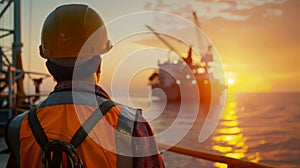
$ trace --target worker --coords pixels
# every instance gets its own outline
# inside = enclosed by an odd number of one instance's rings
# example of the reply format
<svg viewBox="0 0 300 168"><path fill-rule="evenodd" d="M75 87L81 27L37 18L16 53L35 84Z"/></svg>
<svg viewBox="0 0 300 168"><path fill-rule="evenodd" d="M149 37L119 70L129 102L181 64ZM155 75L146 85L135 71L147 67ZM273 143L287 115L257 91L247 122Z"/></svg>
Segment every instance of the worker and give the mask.
<svg viewBox="0 0 300 168"><path fill-rule="evenodd" d="M46 67L57 83L54 89L47 98L34 108L13 118L6 126L6 142L10 150L10 156L6 167L60 167L67 166L95 168L113 168L117 167L154 168L165 167L161 156L158 150L153 131L141 114L141 110L119 104L111 100L107 93L97 84L100 78L101 60L100 56L108 52L112 47L103 21L96 11L84 4L66 4L58 7L48 15L43 24L41 35L40 56L46 59Z"/></svg>

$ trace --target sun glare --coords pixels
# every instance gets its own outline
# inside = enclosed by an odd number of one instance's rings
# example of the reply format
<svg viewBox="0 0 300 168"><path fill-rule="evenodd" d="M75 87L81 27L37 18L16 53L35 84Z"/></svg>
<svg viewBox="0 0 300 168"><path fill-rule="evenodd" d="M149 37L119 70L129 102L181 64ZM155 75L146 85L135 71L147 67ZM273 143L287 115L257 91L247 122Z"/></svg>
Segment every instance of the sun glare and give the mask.
<svg viewBox="0 0 300 168"><path fill-rule="evenodd" d="M233 85L235 82L233 78L229 78L227 81L227 82L229 85Z"/></svg>

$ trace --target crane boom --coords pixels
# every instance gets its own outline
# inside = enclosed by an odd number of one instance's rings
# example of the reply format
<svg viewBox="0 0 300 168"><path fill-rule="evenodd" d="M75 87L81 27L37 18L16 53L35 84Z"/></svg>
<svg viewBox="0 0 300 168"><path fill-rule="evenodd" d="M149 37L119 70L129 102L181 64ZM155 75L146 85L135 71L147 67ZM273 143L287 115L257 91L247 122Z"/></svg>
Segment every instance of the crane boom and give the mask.
<svg viewBox="0 0 300 168"><path fill-rule="evenodd" d="M198 36L197 41L198 41L199 49L201 52L205 52L205 51L207 47L204 40L203 39L201 33L198 29L203 30L199 22L196 12L193 11L193 16L194 20L196 27L195 25L197 36Z"/></svg>
<svg viewBox="0 0 300 168"><path fill-rule="evenodd" d="M153 28L148 25L145 26L148 28L157 38L158 36L158 39L164 43L170 50L174 52L179 56L182 58L184 58L179 51L170 44L162 37L161 36L160 34L156 32Z"/></svg>

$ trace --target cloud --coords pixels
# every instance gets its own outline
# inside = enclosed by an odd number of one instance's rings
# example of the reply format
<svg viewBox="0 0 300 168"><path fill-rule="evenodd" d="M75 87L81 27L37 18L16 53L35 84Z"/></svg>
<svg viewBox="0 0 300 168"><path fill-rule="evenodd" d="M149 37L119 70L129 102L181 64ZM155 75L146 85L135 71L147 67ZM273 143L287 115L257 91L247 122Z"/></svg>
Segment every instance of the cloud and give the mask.
<svg viewBox="0 0 300 168"><path fill-rule="evenodd" d="M178 14L189 19L193 19L191 14L194 10L202 20L217 18L219 17L228 20L234 20L238 21L241 20L245 20L250 17L241 11L248 11L254 8L272 4L277 5L287 2L287 0L184 0L186 1L178 0L153 0L152 2L148 1L145 6L145 9L149 10L153 10L169 12L173 13ZM275 16L281 16L282 13L281 10L275 9L269 9L264 11L262 17Z"/></svg>
<svg viewBox="0 0 300 168"><path fill-rule="evenodd" d="M267 9L263 15L264 18L271 16L281 16L282 14L282 10L276 9Z"/></svg>

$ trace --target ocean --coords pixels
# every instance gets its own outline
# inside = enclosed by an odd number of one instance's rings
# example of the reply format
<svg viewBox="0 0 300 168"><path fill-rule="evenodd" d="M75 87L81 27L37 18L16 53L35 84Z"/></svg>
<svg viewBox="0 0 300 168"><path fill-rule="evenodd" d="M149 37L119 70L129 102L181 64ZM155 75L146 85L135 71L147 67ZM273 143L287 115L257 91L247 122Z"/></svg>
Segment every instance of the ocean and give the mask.
<svg viewBox="0 0 300 168"><path fill-rule="evenodd" d="M174 138L179 133L182 127L186 127L192 123L194 124L190 131L175 145L182 147L195 150L203 151L235 158L276 167L289 168L293 168L300 167L300 93L234 93L229 91L221 119L211 135L203 142L199 142L199 136L203 122L198 120L194 121L194 116L189 114L189 111L186 111L186 116L178 126L179 128L177 134L174 132ZM151 110L144 112L144 117L152 119L150 123L158 135L174 125L173 125L179 117L178 113L180 105L172 103L163 107L159 107L164 104L159 101L150 103L147 99L141 99L132 104L137 104L144 105L145 109L152 105ZM223 168L227 167L226 165L194 158L166 151L162 153L167 167L176 168L186 167L193 168L203 167L205 168L218 167ZM157 109L158 111L164 107L164 111L155 119L149 114L145 114ZM157 141L162 141L165 139L161 138Z"/></svg>
<svg viewBox="0 0 300 168"><path fill-rule="evenodd" d="M228 93L226 104L221 117L216 127L210 136L205 140L200 142L199 137L203 124L202 115L200 115L201 109L196 117L189 109L195 102L186 103L186 108L182 116L178 113L182 110L181 105L174 103L170 103L166 105L162 102L158 100L150 101L146 98L132 98L133 105L144 109L143 115L149 120L154 132L158 135L163 135L167 132L172 132L165 136L157 136L158 143L173 142L174 145L190 149L208 152L262 164L266 164L271 166L285 168L293 168L300 167L300 93L232 93ZM194 168L200 168L198 167L209 168L217 167L224 168L228 166L222 164L173 153L160 148L165 162L166 166L172 168L181 168L185 167ZM0 167L4 167L7 154L1 153L0 158L1 163ZM0 144L3 147L3 139L1 139Z"/></svg>

